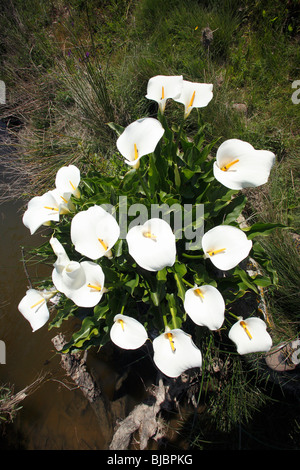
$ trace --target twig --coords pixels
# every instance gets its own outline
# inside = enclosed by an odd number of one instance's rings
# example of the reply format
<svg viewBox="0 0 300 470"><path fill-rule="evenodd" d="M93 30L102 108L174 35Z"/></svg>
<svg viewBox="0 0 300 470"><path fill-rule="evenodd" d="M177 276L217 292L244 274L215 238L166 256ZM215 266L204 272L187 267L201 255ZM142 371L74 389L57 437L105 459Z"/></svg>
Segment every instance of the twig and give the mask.
<svg viewBox="0 0 300 470"><path fill-rule="evenodd" d="M22 255L22 261L25 274L29 284L29 287L32 288L32 283L29 276L25 260L24 255L24 247L21 247Z"/></svg>

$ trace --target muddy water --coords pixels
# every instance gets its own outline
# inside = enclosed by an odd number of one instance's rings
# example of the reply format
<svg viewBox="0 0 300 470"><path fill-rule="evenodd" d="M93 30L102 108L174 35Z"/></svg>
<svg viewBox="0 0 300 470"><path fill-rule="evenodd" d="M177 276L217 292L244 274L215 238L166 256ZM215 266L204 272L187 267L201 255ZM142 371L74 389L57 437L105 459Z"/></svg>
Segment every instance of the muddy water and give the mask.
<svg viewBox="0 0 300 470"><path fill-rule="evenodd" d="M0 293L0 340L5 341L6 355L6 364L0 364L0 384L11 386L16 393L35 382L38 377L44 377L38 387L22 401L21 407L12 423L6 426L4 436L0 435L0 449L50 450L63 449L77 450L94 449L107 449L112 436L114 421L107 416L105 407L101 402L92 407L82 394L66 376L60 365L60 359L53 347L51 340L59 331L55 329L48 331L47 325L33 333L29 324L20 313L17 307L29 284L22 261L21 246L34 247L46 241L40 233L31 236L29 230L22 224L22 210L20 202L9 201L0 205ZM120 371L116 370L110 358L110 353L106 353L104 347L104 353L91 352L89 360L95 376L109 400L113 400L116 384L120 377ZM131 381L132 393L127 392L112 404L113 416L123 418L140 399L145 388L141 380L136 384L136 376ZM30 280L49 275L51 268L38 265L31 265L27 267ZM67 336L73 326L67 321L63 331ZM126 388L130 389L130 382Z"/></svg>
<svg viewBox="0 0 300 470"><path fill-rule="evenodd" d="M49 332L46 326L33 333L29 324L19 312L17 308L19 302L25 293L28 285L28 280L25 274L22 258L21 246L34 246L42 241L40 236L31 236L23 225L21 219L20 204L11 202L0 205L0 234L1 238L0 251L0 283L1 287L0 320L0 339L5 342L6 350L6 364L0 364L0 380L2 384L11 384L16 392L31 384L41 375L45 377L37 389L22 402L22 407L9 429L9 447L32 449L102 449L105 443L96 415L82 395L81 390L74 390L74 384L67 381L54 350L51 340L57 333L56 329ZM31 280L42 274L40 266L32 266L28 269ZM18 434L18 439L14 439Z"/></svg>

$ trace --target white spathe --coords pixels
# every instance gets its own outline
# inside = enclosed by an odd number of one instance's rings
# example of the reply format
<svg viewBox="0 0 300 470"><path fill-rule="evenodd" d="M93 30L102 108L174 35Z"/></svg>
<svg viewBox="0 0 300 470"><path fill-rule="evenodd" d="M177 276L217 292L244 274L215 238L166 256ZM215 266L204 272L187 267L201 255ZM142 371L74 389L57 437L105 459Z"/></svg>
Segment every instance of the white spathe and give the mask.
<svg viewBox="0 0 300 470"><path fill-rule="evenodd" d="M202 356L201 352L194 343L190 335L186 334L182 329L172 329L166 328L166 331L153 340L153 346L154 354L153 359L155 364L159 370L169 377L175 378L179 376L184 372L189 369L202 366Z"/></svg>
<svg viewBox="0 0 300 470"><path fill-rule="evenodd" d="M193 108L199 108L206 107L213 98L213 84L201 83L192 82L183 80L183 84L182 91L179 97L173 99L176 101L183 104L185 108L184 113L185 118L188 117Z"/></svg>
<svg viewBox="0 0 300 470"><path fill-rule="evenodd" d="M68 165L70 166L60 168L56 173L55 184L55 188L46 192L42 195L33 197L28 203L27 209L24 213L22 220L24 225L30 230L31 234L35 233L37 229L43 225L48 225L50 221L58 222L61 214L69 213L74 207L70 199L72 195L79 197L80 193L78 187L80 180L80 172L78 168L73 165Z"/></svg>
<svg viewBox="0 0 300 470"><path fill-rule="evenodd" d="M208 327L211 330L216 330L220 328L224 322L225 306L225 302L219 290L213 286L209 285L202 285L187 290L185 294L184 304L184 308L186 312L195 324Z"/></svg>
<svg viewBox="0 0 300 470"><path fill-rule="evenodd" d="M241 317L231 328L228 335L229 339L234 342L237 348L237 352L242 355L245 354L259 352L265 352L269 351L272 345L272 339L267 330L266 323L262 319L254 317L248 318L245 320Z"/></svg>
<svg viewBox="0 0 300 470"><path fill-rule="evenodd" d="M164 130L161 124L157 119L145 117L137 120L127 126L117 140L116 144L119 151L125 159L125 162L129 165L134 167L138 165L141 157L153 153L159 141L162 137L164 133Z"/></svg>
<svg viewBox="0 0 300 470"><path fill-rule="evenodd" d="M244 141L237 139L230 139L223 142L217 150L216 159L213 166L213 170L215 178L226 187L235 190L251 187L256 187L265 184L268 180L272 168L275 162L275 155L271 151L265 150L257 150L250 144Z"/></svg>
<svg viewBox="0 0 300 470"><path fill-rule="evenodd" d="M178 98L182 92L183 82L183 76L174 76L158 75L153 77L148 81L146 98L157 102L159 106L161 112L164 113L165 108L167 99L171 99Z"/></svg>
<svg viewBox="0 0 300 470"><path fill-rule="evenodd" d="M110 330L110 337L113 343L122 349L126 349L130 350L139 348L144 344L148 337L147 332L145 328L140 322L133 318L122 314L117 314L114 318L114 323Z"/></svg>
<svg viewBox="0 0 300 470"><path fill-rule="evenodd" d="M31 234L33 235L39 227L51 221L58 222L60 217L60 211L63 204L63 200L58 200L56 192L52 191L48 191L41 196L36 196L31 199L28 203L26 211L24 212L22 220L24 225L29 229Z"/></svg>
<svg viewBox="0 0 300 470"><path fill-rule="evenodd" d="M70 193L78 198L80 196L80 192L78 188L80 181L80 171L77 167L73 165L68 165L70 166L65 166L60 168L57 172L55 182L56 189L62 194L65 193Z"/></svg>
<svg viewBox="0 0 300 470"><path fill-rule="evenodd" d="M130 254L139 266L149 271L159 271L167 266L173 266L176 258L176 242L175 237L169 224L162 219L156 218L151 218L142 225L138 225L131 228L128 232L126 238Z"/></svg>
<svg viewBox="0 0 300 470"><path fill-rule="evenodd" d="M52 237L50 243L57 257L52 274L53 283L58 291L62 293L72 300L77 306L88 308L93 307L99 303L103 295L105 278L102 268L96 263L89 261L78 262L70 260L61 244L56 238Z"/></svg>
<svg viewBox="0 0 300 470"><path fill-rule="evenodd" d="M19 311L30 324L33 332L37 331L47 323L49 319L49 312L48 308L47 303L48 298L54 295L53 292L42 292L35 289L28 289L25 295L19 303L18 308Z"/></svg>
<svg viewBox="0 0 300 470"><path fill-rule="evenodd" d="M117 241L120 235L120 228L115 218L100 206L94 205L85 211L81 211L74 216L71 223L71 239L76 251L93 260L99 259L103 256L111 257L111 249Z"/></svg>
<svg viewBox="0 0 300 470"><path fill-rule="evenodd" d="M252 241L247 239L246 235L243 231L236 227L228 225L220 225L211 229L202 236L202 247L206 257L210 259L213 264L219 269L224 271L232 269L247 257L252 247Z"/></svg>

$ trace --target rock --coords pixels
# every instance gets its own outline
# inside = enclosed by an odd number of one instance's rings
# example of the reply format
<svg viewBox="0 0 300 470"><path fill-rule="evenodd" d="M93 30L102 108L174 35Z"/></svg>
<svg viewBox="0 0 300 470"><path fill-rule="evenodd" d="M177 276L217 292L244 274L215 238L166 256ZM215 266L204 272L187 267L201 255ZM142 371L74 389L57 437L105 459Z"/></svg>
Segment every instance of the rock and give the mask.
<svg viewBox="0 0 300 470"><path fill-rule="evenodd" d="M202 39L201 39L203 46L207 49L209 48L213 40L213 31L208 27L207 27L203 29L201 33L202 33Z"/></svg>
<svg viewBox="0 0 300 470"><path fill-rule="evenodd" d="M246 105L242 103L234 103L232 106L233 109L239 113L245 115L243 116L247 116L248 112L248 109Z"/></svg>

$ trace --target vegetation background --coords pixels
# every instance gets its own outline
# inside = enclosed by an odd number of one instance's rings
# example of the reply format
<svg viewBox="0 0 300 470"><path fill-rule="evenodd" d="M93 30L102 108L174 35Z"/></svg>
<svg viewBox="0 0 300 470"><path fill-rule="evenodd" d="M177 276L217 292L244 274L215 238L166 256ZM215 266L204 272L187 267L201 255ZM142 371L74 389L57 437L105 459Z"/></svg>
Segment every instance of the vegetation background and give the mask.
<svg viewBox="0 0 300 470"><path fill-rule="evenodd" d="M6 105L1 107L2 117L15 140L16 151L13 160L3 159L2 165L15 173L15 184L2 190L2 198L24 198L25 202L31 197L48 189L58 168L71 162L83 169L91 167L108 174L119 171L121 163L115 147L115 135L107 124L112 121L123 126L143 116L156 115L156 106L145 98L147 82L154 74L181 75L187 80L214 84L214 99L202 112L207 140L237 138L250 142L255 148L272 150L276 155L276 162L269 183L255 191L247 190L248 202L245 216L248 221L280 222L288 226L290 230L276 231L264 243L279 277L278 286L267 289L267 301L280 337L284 340L297 337L300 317L299 304L299 247L299 145L300 105L292 100L294 82L300 80L299 25L299 2L295 0L226 0L222 1L212 0L50 0L9 0L0 4L0 79L6 83ZM282 411L287 418L282 429L291 428L291 444L300 429L299 407L291 413L288 406ZM195 434L193 445L203 446L201 433ZM198 123L191 114L189 125L192 131ZM275 419L272 411L267 426Z"/></svg>

